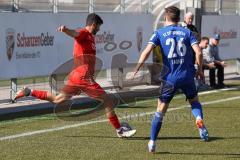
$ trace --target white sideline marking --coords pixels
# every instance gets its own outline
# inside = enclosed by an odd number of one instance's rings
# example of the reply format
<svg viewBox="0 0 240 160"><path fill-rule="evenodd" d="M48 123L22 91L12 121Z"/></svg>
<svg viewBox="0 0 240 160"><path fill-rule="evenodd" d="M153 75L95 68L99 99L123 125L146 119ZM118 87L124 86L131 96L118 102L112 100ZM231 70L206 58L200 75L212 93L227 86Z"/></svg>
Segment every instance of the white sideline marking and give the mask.
<svg viewBox="0 0 240 160"><path fill-rule="evenodd" d="M230 88L226 88L214 90L209 91L199 92L198 95L202 95L214 93L218 93L224 91L237 90L239 90L240 88L240 87L234 87Z"/></svg>
<svg viewBox="0 0 240 160"><path fill-rule="evenodd" d="M68 125L61 127L54 128L48 129L40 130L18 134L2 137L1 136L0 141L9 140L18 138L23 137L45 133L51 132L68 129L71 128L76 128L76 127L88 125L97 123L106 122L109 120L107 119L103 119L105 120L100 120L94 121L84 122L72 125ZM240 99L240 96L236 96L238 97L233 97L225 99L210 101L208 102L204 102L201 104L206 105L218 103ZM135 115L131 115L120 118L118 119L122 119L127 118L131 116L131 118L148 115L155 113L155 111L153 112L148 112L140 114ZM175 108L171 108L167 111L179 110L180 109L186 108L191 106L189 105L185 105Z"/></svg>

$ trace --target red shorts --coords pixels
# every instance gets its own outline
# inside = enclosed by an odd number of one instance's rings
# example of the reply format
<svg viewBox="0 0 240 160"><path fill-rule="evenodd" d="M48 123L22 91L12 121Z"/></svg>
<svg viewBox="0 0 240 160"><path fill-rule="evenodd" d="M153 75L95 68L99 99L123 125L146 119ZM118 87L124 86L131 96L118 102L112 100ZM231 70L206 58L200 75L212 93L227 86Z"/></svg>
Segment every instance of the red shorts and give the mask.
<svg viewBox="0 0 240 160"><path fill-rule="evenodd" d="M60 90L66 94L71 95L71 96L78 95L82 92L86 93L89 97L94 98L98 98L105 94L107 94L106 93L102 87L97 83L94 81L93 77L85 77L81 76L79 72L73 72L75 71L71 72L69 76L68 75L68 79L67 84Z"/></svg>

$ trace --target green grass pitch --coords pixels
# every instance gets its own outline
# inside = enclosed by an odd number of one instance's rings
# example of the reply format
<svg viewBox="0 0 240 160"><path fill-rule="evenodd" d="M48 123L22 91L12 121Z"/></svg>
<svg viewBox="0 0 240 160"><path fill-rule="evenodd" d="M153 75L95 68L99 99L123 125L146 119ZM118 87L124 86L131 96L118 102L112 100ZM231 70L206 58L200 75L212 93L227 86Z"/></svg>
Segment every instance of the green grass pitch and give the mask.
<svg viewBox="0 0 240 160"><path fill-rule="evenodd" d="M147 150L147 143L149 138L151 115L141 115L141 113L146 113L155 111L156 107L156 99L149 99L144 101L140 101L134 106L127 107L125 106L119 106L117 110L118 116L134 115L122 120L129 123L137 129L137 133L133 138L125 139L117 138L116 134L108 122L95 123L76 127L63 129L58 131L46 132L10 139L0 141L0 159L15 160L15 159L30 160L86 160L104 160L108 159L112 160L131 159L147 160L156 159L177 160L181 159L186 160L205 160L209 159L213 160L228 159L240 159L240 98L233 100L226 99L240 96L238 89L233 91L222 91L222 92L200 95L201 102L212 102L214 103L204 105L204 121L208 129L211 138L209 142L202 142L199 138L198 131L195 125L194 120L191 114L190 108L185 107L178 109L172 109L187 105L185 98L178 96L173 100L170 106L169 111L165 117L165 120L157 142L157 150L156 154L150 154ZM65 121L52 114L20 119L0 122L0 138L3 137L41 130L50 129L82 123L78 121ZM224 102L220 101L228 100ZM105 117L100 118L105 119Z"/></svg>

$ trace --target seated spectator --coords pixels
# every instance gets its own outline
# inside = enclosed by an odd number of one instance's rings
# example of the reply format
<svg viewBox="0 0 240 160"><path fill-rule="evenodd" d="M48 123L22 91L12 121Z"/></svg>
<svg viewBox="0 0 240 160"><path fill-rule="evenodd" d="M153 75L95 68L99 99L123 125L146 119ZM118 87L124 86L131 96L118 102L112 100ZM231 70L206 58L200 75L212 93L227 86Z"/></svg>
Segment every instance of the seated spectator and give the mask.
<svg viewBox="0 0 240 160"><path fill-rule="evenodd" d="M202 50L207 48L209 43L209 38L207 37L202 37L200 41L199 46L201 50L202 52ZM205 90L209 88L208 85L205 84L205 79L203 82L198 80L197 84L199 85L198 88L200 90ZM203 69L203 71L205 67L204 66L205 65L207 64L203 62Z"/></svg>
<svg viewBox="0 0 240 160"><path fill-rule="evenodd" d="M224 88L225 86L224 82L223 84L224 78L224 68L226 65L224 61L223 62L219 56L219 50L218 45L220 40L220 36L221 35L217 34L212 38L210 38L208 47L205 49L203 49L204 69L209 69L210 86L213 88ZM215 70L217 70L218 85L217 83L216 85L215 74Z"/></svg>

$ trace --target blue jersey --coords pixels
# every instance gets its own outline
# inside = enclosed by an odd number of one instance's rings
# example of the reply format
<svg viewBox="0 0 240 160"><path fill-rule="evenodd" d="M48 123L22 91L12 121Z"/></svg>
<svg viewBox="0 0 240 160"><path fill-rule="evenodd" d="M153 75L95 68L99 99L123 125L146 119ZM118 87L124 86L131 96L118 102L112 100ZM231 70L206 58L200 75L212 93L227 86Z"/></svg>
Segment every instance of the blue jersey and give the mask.
<svg viewBox="0 0 240 160"><path fill-rule="evenodd" d="M149 41L149 43L153 44L155 46L160 46L161 51L163 60L163 64L162 79L165 80L172 82L178 82L182 80L185 81L189 79L193 79L195 75L195 71L193 59L193 51L191 47L193 45L198 43L196 38L193 33L189 30L179 26L175 25L171 25L162 28L154 32Z"/></svg>

